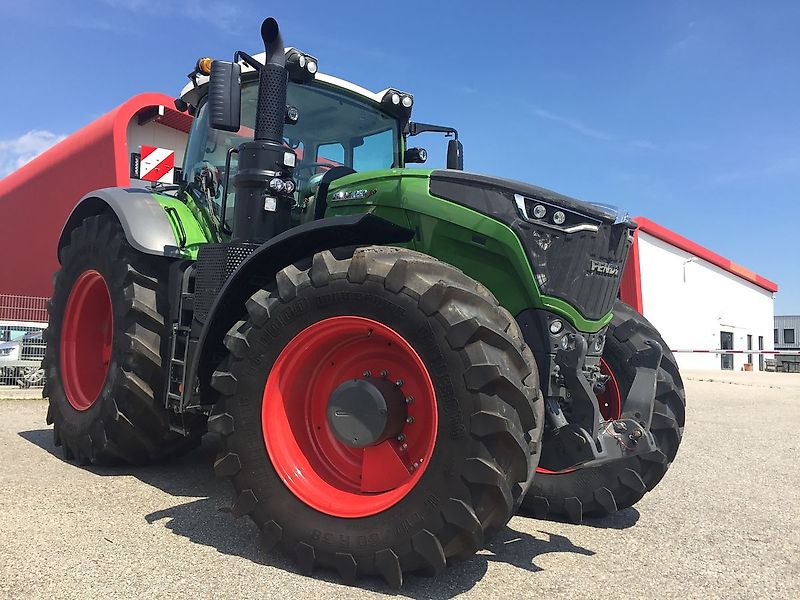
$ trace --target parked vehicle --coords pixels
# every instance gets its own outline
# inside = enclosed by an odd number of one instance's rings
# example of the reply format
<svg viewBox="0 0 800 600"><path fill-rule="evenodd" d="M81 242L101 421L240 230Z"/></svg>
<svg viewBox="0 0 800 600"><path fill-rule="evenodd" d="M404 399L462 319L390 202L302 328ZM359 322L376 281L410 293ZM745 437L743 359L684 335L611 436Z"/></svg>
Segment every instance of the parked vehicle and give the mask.
<svg viewBox="0 0 800 600"><path fill-rule="evenodd" d="M0 322L0 347L0 384L11 385L28 388L44 385L44 374L41 364L45 354L45 345L43 339L43 327L39 324L23 323L13 322Z"/></svg>

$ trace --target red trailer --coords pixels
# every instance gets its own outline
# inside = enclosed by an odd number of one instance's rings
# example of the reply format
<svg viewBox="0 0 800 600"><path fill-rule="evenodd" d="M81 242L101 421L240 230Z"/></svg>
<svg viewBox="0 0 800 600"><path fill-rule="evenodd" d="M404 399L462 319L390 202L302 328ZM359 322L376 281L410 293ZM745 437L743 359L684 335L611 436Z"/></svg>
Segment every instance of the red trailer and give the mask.
<svg viewBox="0 0 800 600"><path fill-rule="evenodd" d="M21 296L49 297L52 290L51 276L58 268L56 246L62 228L73 208L83 195L98 188L131 185L130 168L130 153L138 153L142 144L175 149L175 165L181 165L192 117L173 108L173 99L161 93L145 93L135 96L65 139L13 173L0 180L0 246L3 258L0 262L0 293Z"/></svg>

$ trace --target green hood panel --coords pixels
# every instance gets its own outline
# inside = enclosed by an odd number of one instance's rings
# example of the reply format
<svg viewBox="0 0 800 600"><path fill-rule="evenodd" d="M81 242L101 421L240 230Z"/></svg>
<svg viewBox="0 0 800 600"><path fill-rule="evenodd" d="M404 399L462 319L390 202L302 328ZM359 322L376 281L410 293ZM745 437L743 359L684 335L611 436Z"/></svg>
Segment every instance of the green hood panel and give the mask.
<svg viewBox="0 0 800 600"><path fill-rule="evenodd" d="M185 201L172 196L168 196L163 194L153 193L152 196L164 209L176 240L176 246L187 259L196 259L200 247L204 244L219 241L215 236L214 231L210 225L204 211L193 200L188 194L184 194Z"/></svg>

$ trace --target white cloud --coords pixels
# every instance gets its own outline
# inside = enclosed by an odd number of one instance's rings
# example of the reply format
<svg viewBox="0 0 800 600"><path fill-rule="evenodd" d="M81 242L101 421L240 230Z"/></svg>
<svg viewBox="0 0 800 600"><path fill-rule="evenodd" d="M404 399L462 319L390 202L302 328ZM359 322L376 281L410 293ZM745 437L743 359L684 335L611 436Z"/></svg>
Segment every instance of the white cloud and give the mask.
<svg viewBox="0 0 800 600"><path fill-rule="evenodd" d="M652 141L644 139L637 139L629 141L629 145L634 148L648 150L656 150L657 147Z"/></svg>
<svg viewBox="0 0 800 600"><path fill-rule="evenodd" d="M4 177L25 164L52 146L64 139L66 135L40 130L32 130L16 138L0 140L0 178Z"/></svg>
<svg viewBox="0 0 800 600"><path fill-rule="evenodd" d="M577 120L564 117L536 107L533 111L537 117L555 122L563 125L585 136L600 140L611 141L616 137L610 134L587 126Z"/></svg>
<svg viewBox="0 0 800 600"><path fill-rule="evenodd" d="M657 145L651 141L646 139L636 139L628 140L614 134L588 126L578 120L556 114L538 107L530 107L534 115L539 118L553 122L570 129L579 134L589 138L637 150L658 150Z"/></svg>

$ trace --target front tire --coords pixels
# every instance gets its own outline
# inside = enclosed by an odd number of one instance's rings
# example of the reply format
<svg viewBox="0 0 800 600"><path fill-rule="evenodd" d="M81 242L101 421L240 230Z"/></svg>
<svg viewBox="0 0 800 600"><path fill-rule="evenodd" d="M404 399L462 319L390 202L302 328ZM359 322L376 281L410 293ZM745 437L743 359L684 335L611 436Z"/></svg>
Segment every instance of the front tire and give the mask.
<svg viewBox="0 0 800 600"><path fill-rule="evenodd" d="M54 425L54 444L62 446L65 458L75 459L82 464L110 464L122 461L137 464L159 461L197 446L205 425L198 420L188 438L170 431L167 413L163 405L164 368L168 349L167 259L141 254L131 248L118 221L109 214L88 217L72 232L69 242L62 250L62 267L55 276L54 291L48 306L49 318L46 352L43 364L45 375L44 397L49 398L47 422Z"/></svg>
<svg viewBox="0 0 800 600"><path fill-rule="evenodd" d="M644 317L627 304L617 300L614 307L613 319L608 328L603 356L604 369L608 369L613 377L611 387L618 392L618 398L601 399L601 411L608 407L621 413L637 369L630 360L637 350L643 348L646 340L655 340L662 346L663 354L658 371L652 419L650 429L659 448L655 453L622 459L596 467L579 468L561 473L538 472L521 508L536 518L557 517L581 524L583 517L603 517L633 505L660 482L677 453L682 437L685 418L685 391L675 358L658 332ZM619 418L617 414L603 416L607 418Z"/></svg>
<svg viewBox="0 0 800 600"><path fill-rule="evenodd" d="M229 331L225 342L230 354L211 381L222 397L208 427L223 436L215 471L231 480L235 489L234 515L249 514L259 527L267 546L281 545L307 574L319 565L336 569L348 584L358 575L379 574L393 587L401 586L404 574L413 571L431 575L440 572L450 559L470 556L513 515L526 490L537 463L543 411L533 359L512 317L484 287L450 266L410 250L370 246L340 260L328 251L316 254L309 265L287 267L277 275L275 284L254 294L247 303L247 315ZM324 414L330 391L343 381L390 382L412 397L398 434L360 450L337 441ZM379 455L380 473L368 465L371 453ZM408 444L408 461L404 459L402 444Z"/></svg>

